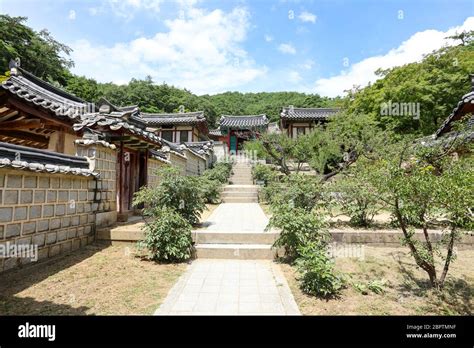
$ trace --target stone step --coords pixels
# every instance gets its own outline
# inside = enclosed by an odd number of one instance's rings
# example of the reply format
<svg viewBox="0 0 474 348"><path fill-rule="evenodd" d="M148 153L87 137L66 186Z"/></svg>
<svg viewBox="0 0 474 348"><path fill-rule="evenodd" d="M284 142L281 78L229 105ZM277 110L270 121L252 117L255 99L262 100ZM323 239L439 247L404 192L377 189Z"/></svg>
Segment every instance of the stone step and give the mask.
<svg viewBox="0 0 474 348"><path fill-rule="evenodd" d="M222 200L225 203L258 203L258 197L223 197Z"/></svg>
<svg viewBox="0 0 474 348"><path fill-rule="evenodd" d="M196 244L270 244L272 245L279 236L279 232L223 232L203 230L204 231L193 231L193 239Z"/></svg>
<svg viewBox="0 0 474 348"><path fill-rule="evenodd" d="M243 259L248 260L263 259L272 260L276 254L271 244L198 244L195 246L196 252L196 257L199 258L224 259Z"/></svg>
<svg viewBox="0 0 474 348"><path fill-rule="evenodd" d="M222 198L227 197L258 197L258 193L256 192L245 192L233 191L229 191L227 192L223 192L221 195Z"/></svg>
<svg viewBox="0 0 474 348"><path fill-rule="evenodd" d="M233 184L238 185L250 185L251 183L252 182L244 181L237 181L235 182L231 181Z"/></svg>
<svg viewBox="0 0 474 348"><path fill-rule="evenodd" d="M259 187L256 185L228 185L224 186L224 192L230 191L247 192L254 192L254 191L258 192Z"/></svg>

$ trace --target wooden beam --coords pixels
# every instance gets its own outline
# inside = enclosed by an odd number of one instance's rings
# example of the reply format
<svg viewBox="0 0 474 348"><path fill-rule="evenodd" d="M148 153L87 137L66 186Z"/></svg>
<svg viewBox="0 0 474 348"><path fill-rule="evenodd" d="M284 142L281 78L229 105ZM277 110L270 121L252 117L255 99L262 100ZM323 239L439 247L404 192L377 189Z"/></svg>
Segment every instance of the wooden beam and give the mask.
<svg viewBox="0 0 474 348"><path fill-rule="evenodd" d="M48 145L49 143L49 138L41 135L28 132L20 131L4 130L0 130L0 136L4 136L18 139L28 141L33 141L44 145Z"/></svg>
<svg viewBox="0 0 474 348"><path fill-rule="evenodd" d="M5 130L13 130L24 129L36 128L40 128L44 127L40 119L24 119L22 120L10 121L4 122L0 122L0 129Z"/></svg>
<svg viewBox="0 0 474 348"><path fill-rule="evenodd" d="M41 118L58 125L65 125L70 126L70 122L60 120L57 118L44 111L42 111L38 109L26 104L26 103L14 98L10 97L11 98L8 98L7 104L12 106L12 107L22 111L28 114Z"/></svg>

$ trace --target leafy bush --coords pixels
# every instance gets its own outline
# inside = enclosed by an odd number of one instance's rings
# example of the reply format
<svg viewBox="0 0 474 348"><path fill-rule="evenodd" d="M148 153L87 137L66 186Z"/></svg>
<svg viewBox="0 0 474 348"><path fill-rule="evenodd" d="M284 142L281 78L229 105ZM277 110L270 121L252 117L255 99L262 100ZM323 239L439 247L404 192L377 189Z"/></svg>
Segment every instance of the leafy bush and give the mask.
<svg viewBox="0 0 474 348"><path fill-rule="evenodd" d="M281 182L273 182L263 195L268 198L271 206L277 208L284 206L291 208L299 208L310 211L317 206L324 203L322 199L322 186L316 178L311 176L299 174L294 174L283 177Z"/></svg>
<svg viewBox="0 0 474 348"><path fill-rule="evenodd" d="M216 164L215 164L213 168L205 170L203 174L203 178L210 180L214 180L219 182L223 184L227 182L230 176L231 172L232 166L230 163L224 162L220 162Z"/></svg>
<svg viewBox="0 0 474 348"><path fill-rule="evenodd" d="M147 223L144 228L145 232L145 236L144 240L139 242L139 247L147 249L150 254L150 258L155 261L179 262L189 259L192 254L192 246L191 225L178 213L173 209L166 206L155 211L156 216L154 220Z"/></svg>
<svg viewBox="0 0 474 348"><path fill-rule="evenodd" d="M370 226L373 222L374 217L381 207L376 195L370 185L367 185L363 175L357 173L356 175L343 177L336 181L329 183L325 190L329 193L328 197L342 212L344 214L350 217L350 222L353 226L362 227Z"/></svg>
<svg viewBox="0 0 474 348"><path fill-rule="evenodd" d="M273 245L276 247L284 247L285 251L285 256L289 259L295 259L298 255L299 248L313 241L326 242L329 238L325 222L316 215L301 208L288 209L285 207L274 212L267 228L275 227L281 230L278 238Z"/></svg>
<svg viewBox="0 0 474 348"><path fill-rule="evenodd" d="M338 296L345 285L345 277L334 269L334 262L328 255L327 250L324 244L314 242L310 242L305 245L300 246L298 251L300 255L296 261L297 268L299 275L300 286L303 291L308 294L326 298L334 297Z"/></svg>
<svg viewBox="0 0 474 348"><path fill-rule="evenodd" d="M159 168L157 174L161 179L160 184L156 187L152 188L144 187L135 194L133 203L136 207L141 204L145 205L142 213L146 216L155 217L159 216L163 207L172 208L191 224L198 223L200 215L205 208L205 200L203 192L200 188L199 177L181 176L177 168L169 167Z"/></svg>
<svg viewBox="0 0 474 348"><path fill-rule="evenodd" d="M253 140L251 141L246 141L244 144L244 149L248 155L253 156L255 155L258 159L265 159L266 157L266 152L261 142L257 140Z"/></svg>
<svg viewBox="0 0 474 348"><path fill-rule="evenodd" d="M275 175L274 171L270 166L258 163L252 168L252 174L254 179L258 181L264 181L265 183L266 184L274 179Z"/></svg>
<svg viewBox="0 0 474 348"><path fill-rule="evenodd" d="M220 193L222 185L219 181L215 180L212 180L205 177L203 177L199 179L200 189L202 193L206 203L215 204L220 202Z"/></svg>

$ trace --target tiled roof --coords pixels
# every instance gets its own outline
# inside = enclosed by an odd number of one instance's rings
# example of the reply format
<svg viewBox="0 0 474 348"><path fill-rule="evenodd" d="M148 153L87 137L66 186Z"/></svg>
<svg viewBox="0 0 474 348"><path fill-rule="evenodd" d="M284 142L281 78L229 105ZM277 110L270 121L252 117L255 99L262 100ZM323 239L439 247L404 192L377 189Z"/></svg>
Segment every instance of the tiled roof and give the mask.
<svg viewBox="0 0 474 348"><path fill-rule="evenodd" d="M156 126L172 124L187 125L194 125L201 122L206 122L203 111L196 111L198 112L175 113L161 113L163 114L155 113L141 113L138 118L142 120L147 126Z"/></svg>
<svg viewBox="0 0 474 348"><path fill-rule="evenodd" d="M338 108L302 108L288 107L284 107L281 113L281 119L285 120L306 121L317 121L326 120L330 116L337 114L341 110Z"/></svg>
<svg viewBox="0 0 474 348"><path fill-rule="evenodd" d="M161 145L164 141L159 137L152 132L147 131L139 127L128 122L128 121L118 117L111 117L109 114L93 113L92 114L82 115L80 122L74 124L72 128L76 131L79 131L85 128L93 127L97 126L101 127L105 127L113 131L124 129L127 133L138 136L143 138L147 141L154 144Z"/></svg>
<svg viewBox="0 0 474 348"><path fill-rule="evenodd" d="M269 121L264 113L260 115L237 115L239 116L231 115L222 115L220 121L220 130L232 128L233 129L251 129L267 127Z"/></svg>
<svg viewBox="0 0 474 348"><path fill-rule="evenodd" d="M167 158L166 154L160 151L154 150L149 150L149 153L150 157L167 164L171 164L171 163Z"/></svg>
<svg viewBox="0 0 474 348"><path fill-rule="evenodd" d="M213 142L211 141L203 141L199 142L185 142L184 145L188 148L197 153L201 155L208 154L213 148Z"/></svg>
<svg viewBox="0 0 474 348"><path fill-rule="evenodd" d="M440 127L436 132L434 136L438 137L447 132L451 131L451 123L460 119L467 112L462 112L465 107L469 107L472 103L471 108L474 109L474 90L464 95L453 110L453 111L443 123ZM474 114L468 122L468 126L472 128L474 121Z"/></svg>
<svg viewBox="0 0 474 348"><path fill-rule="evenodd" d="M7 80L2 82L1 87L6 90L25 101L49 110L53 112L56 116L73 119L79 118L82 114L95 111L93 104L89 103L50 84L38 78L24 70L18 67Z"/></svg>
<svg viewBox="0 0 474 348"><path fill-rule="evenodd" d="M35 149L30 147L23 146L0 142L0 167L10 167L16 169L29 170L37 172L68 174L99 177L99 174L89 169L89 163L85 157L71 156L44 150Z"/></svg>

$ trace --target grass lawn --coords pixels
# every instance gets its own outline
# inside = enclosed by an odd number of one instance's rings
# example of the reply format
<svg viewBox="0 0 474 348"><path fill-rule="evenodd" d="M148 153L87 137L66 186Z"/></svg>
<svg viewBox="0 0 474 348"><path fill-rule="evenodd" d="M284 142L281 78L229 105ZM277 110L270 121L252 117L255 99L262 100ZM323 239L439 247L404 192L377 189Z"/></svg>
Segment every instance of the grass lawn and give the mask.
<svg viewBox="0 0 474 348"><path fill-rule="evenodd" d="M160 264L142 260L134 255L134 247L90 245L73 253L0 275L0 315L113 315L152 314L162 302L177 279L186 269L187 264Z"/></svg>
<svg viewBox="0 0 474 348"><path fill-rule="evenodd" d="M350 276L350 281L364 283L375 280L386 279L385 294L376 294L369 291L368 295L362 294L349 285L338 299L325 300L304 294L299 288L294 267L287 264L280 264L302 314L311 315L472 315L473 309L472 298L474 294L474 250L462 250L458 252L458 257L450 267L445 291L442 295L428 288L427 276L425 272L416 268L415 263L407 248L366 247L364 249L365 258L363 260L344 258L337 259L336 267Z"/></svg>

